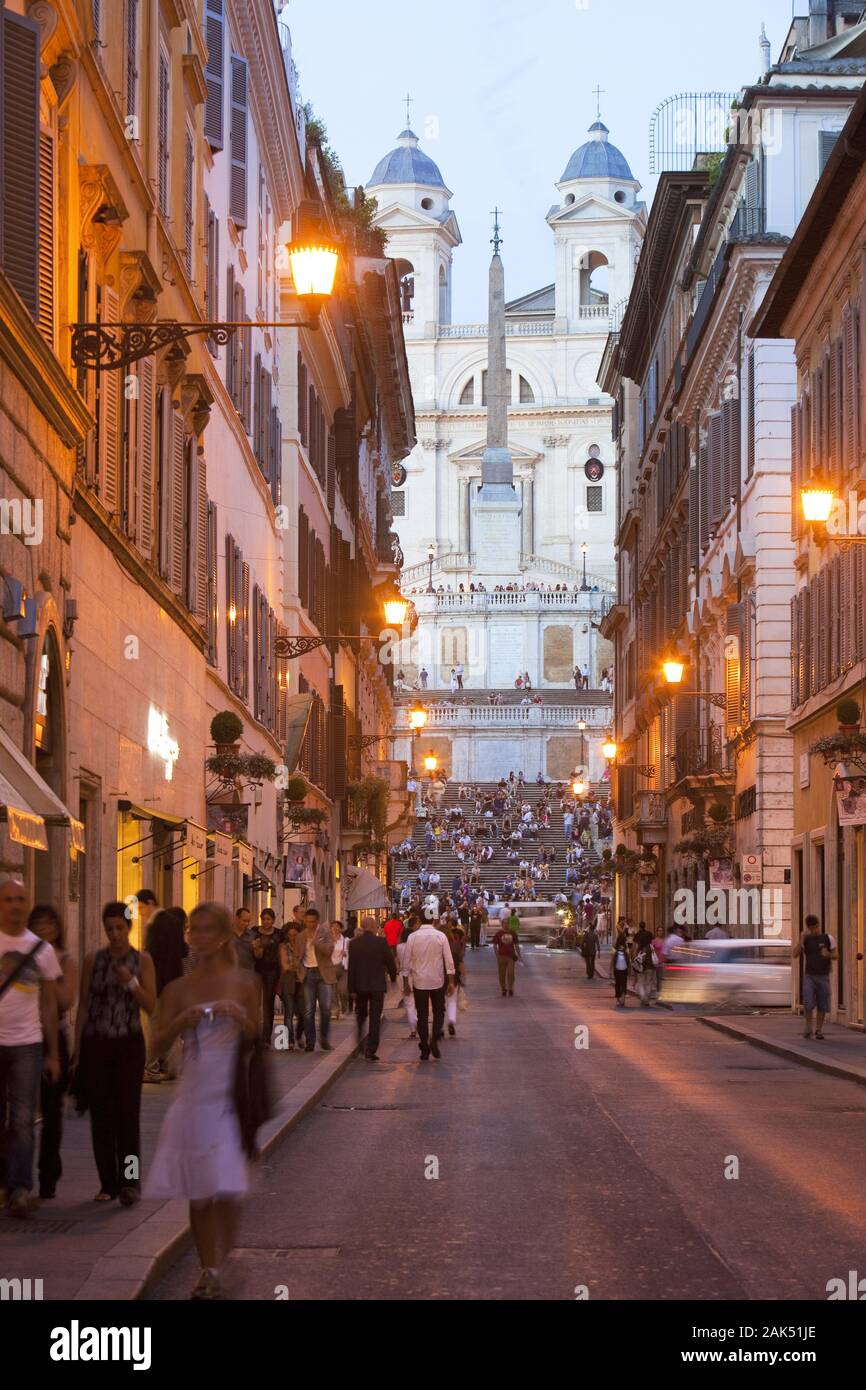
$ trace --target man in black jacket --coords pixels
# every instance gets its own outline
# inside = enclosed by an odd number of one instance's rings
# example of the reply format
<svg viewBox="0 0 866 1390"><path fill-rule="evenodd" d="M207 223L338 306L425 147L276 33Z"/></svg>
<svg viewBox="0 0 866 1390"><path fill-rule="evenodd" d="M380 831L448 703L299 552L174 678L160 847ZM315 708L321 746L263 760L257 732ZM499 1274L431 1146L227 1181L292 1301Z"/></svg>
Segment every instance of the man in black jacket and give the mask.
<svg viewBox="0 0 866 1390"><path fill-rule="evenodd" d="M348 992L355 997L356 1015L359 1043L369 1014L369 1030L367 1035L365 1055L369 1061L379 1061L377 1054L380 1034L380 1026L388 977L395 983L397 974L393 955L385 939L377 935L378 925L374 917L364 917L361 922L362 931L349 942L348 969Z"/></svg>

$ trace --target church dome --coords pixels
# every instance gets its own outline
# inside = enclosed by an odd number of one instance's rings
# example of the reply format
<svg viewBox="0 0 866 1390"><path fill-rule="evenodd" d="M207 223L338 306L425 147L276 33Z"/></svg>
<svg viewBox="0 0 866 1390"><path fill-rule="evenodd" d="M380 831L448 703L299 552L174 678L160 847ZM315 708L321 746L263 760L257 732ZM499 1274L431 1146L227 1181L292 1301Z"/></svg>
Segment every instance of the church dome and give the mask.
<svg viewBox="0 0 866 1390"><path fill-rule="evenodd" d="M634 181L634 177L625 157L619 149L610 143L608 129L599 119L589 129L590 139L574 152L560 181L564 183L578 179L614 179Z"/></svg>
<svg viewBox="0 0 866 1390"><path fill-rule="evenodd" d="M400 136L396 147L379 162L369 181L368 187L390 184L419 185L430 188L446 189L446 185L438 167L419 147L419 139L412 130L407 128Z"/></svg>

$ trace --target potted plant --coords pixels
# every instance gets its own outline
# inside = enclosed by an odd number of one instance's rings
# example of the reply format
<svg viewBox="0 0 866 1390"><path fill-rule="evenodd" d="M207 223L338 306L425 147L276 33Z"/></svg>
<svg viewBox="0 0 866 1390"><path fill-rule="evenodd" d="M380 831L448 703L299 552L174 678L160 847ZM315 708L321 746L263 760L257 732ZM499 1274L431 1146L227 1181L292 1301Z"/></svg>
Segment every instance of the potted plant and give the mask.
<svg viewBox="0 0 866 1390"><path fill-rule="evenodd" d="M375 833L378 840L384 839L390 790L389 784L383 779L373 776L368 776L348 787L348 795L359 824L368 827Z"/></svg>
<svg viewBox="0 0 866 1390"><path fill-rule="evenodd" d="M268 757L258 754L242 754L229 746L207 758L205 763L206 771L226 786L239 786L242 782L255 783L275 780L278 766Z"/></svg>
<svg viewBox="0 0 866 1390"><path fill-rule="evenodd" d="M845 734L854 734L859 732L861 720L861 709L855 699L845 698L838 703L836 710L839 732Z"/></svg>
<svg viewBox="0 0 866 1390"><path fill-rule="evenodd" d="M214 716L211 722L210 729L212 739L217 749L218 754L232 751L236 752L239 748L239 742L243 729L243 722L233 711L223 710Z"/></svg>
<svg viewBox="0 0 866 1390"><path fill-rule="evenodd" d="M303 801L307 795L308 787L306 781L302 776L297 775L290 778L285 791L285 797L288 802L298 803Z"/></svg>
<svg viewBox="0 0 866 1390"><path fill-rule="evenodd" d="M328 816L327 812L320 808L309 808L295 805L288 808L288 816L292 824L296 826L312 826L318 829Z"/></svg>
<svg viewBox="0 0 866 1390"><path fill-rule="evenodd" d="M712 822L717 826L725 825L729 821L730 817L729 811L727 807L720 803L716 803L710 807L707 814Z"/></svg>

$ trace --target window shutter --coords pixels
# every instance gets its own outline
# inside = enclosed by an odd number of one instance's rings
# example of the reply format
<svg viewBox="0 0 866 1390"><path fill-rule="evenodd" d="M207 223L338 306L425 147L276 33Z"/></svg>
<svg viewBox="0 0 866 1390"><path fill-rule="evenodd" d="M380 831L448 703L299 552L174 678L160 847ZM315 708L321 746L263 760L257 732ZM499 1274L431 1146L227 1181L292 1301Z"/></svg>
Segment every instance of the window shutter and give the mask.
<svg viewBox="0 0 866 1390"><path fill-rule="evenodd" d="M227 534L225 546L226 581L226 609L227 671L228 684L232 690L236 690L236 644L237 622L237 598L235 590L235 549L233 537ZM233 610L236 620L232 621Z"/></svg>
<svg viewBox="0 0 866 1390"><path fill-rule="evenodd" d="M819 166L818 173L820 177L826 166L836 142L839 137L839 132L820 131L819 134Z"/></svg>
<svg viewBox="0 0 866 1390"><path fill-rule="evenodd" d="M196 510L195 527L190 529L194 539L194 549L190 567L194 576L195 590L192 608L198 621L205 627L208 622L208 510L206 461L204 454L195 449L194 456L195 485L193 491L193 500Z"/></svg>
<svg viewBox="0 0 866 1390"><path fill-rule="evenodd" d="M330 427L327 437L327 504L329 513L333 515L336 499L336 455L334 431Z"/></svg>
<svg viewBox="0 0 866 1390"><path fill-rule="evenodd" d="M172 407L171 420L169 495L171 511L169 519L169 566L168 583L177 596L183 596L185 562L185 512L186 492L185 485L186 449L182 414Z"/></svg>
<svg viewBox="0 0 866 1390"><path fill-rule="evenodd" d="M750 723L751 715L751 602L746 596L741 603L735 606L738 610L739 646L739 725L744 728Z"/></svg>
<svg viewBox="0 0 866 1390"><path fill-rule="evenodd" d="M278 407L273 405L271 415L270 446L270 459L269 470L272 498L275 506L279 506L281 502L282 488L282 428Z"/></svg>
<svg viewBox="0 0 866 1390"><path fill-rule="evenodd" d="M163 214L168 216L169 208L170 123L169 109L170 89L170 75L167 55L160 50L159 58L158 83L158 205Z"/></svg>
<svg viewBox="0 0 866 1390"><path fill-rule="evenodd" d="M701 548L705 547L708 543L710 528L709 514L710 510L710 499L708 453L708 446L705 444L700 446L699 455L699 503L700 525L699 535Z"/></svg>
<svg viewBox="0 0 866 1390"><path fill-rule="evenodd" d="M747 479L753 476L756 458L756 375L754 350L747 356L747 367L746 384L747 400L746 423Z"/></svg>
<svg viewBox="0 0 866 1390"><path fill-rule="evenodd" d="M260 674L261 652L261 600L259 588L256 584L253 589L253 651L252 655L253 665L253 716L258 720L261 715L261 687Z"/></svg>
<svg viewBox="0 0 866 1390"><path fill-rule="evenodd" d="M844 325L845 345L845 385L843 406L845 429L845 468L850 471L859 471L860 435L860 374L859 351L859 316L854 306L849 306Z"/></svg>
<svg viewBox="0 0 866 1390"><path fill-rule="evenodd" d="M98 482L100 499L107 510L112 513L117 512L118 502L119 436L120 424L120 372L108 370L98 373L98 399L97 420L98 442ZM100 301L100 320L104 322L117 322L119 315L119 302L117 294L107 286L102 286Z"/></svg>
<svg viewBox="0 0 866 1390"><path fill-rule="evenodd" d="M299 512L298 543L298 595L300 604L304 609L308 609L308 567L309 543L308 520L305 512L302 507Z"/></svg>
<svg viewBox="0 0 866 1390"><path fill-rule="evenodd" d="M213 501L207 501L207 555L206 559L208 658L209 665L216 667L218 663L218 598L217 575L217 506Z"/></svg>
<svg viewBox="0 0 866 1390"><path fill-rule="evenodd" d="M722 515L727 511L732 497L736 497L740 490L741 482L740 456L741 452L740 413L740 404L738 399L724 402L722 413L722 450L724 469L724 482Z"/></svg>
<svg viewBox="0 0 866 1390"><path fill-rule="evenodd" d="M794 502L791 513L792 524L791 529L792 538L796 539L800 532L801 526L800 518L801 510L797 503L803 482L801 474L802 467L801 440L802 403L797 403L791 407L790 415L791 465L792 495Z"/></svg>
<svg viewBox="0 0 866 1390"><path fill-rule="evenodd" d="M840 383L839 378L837 344L834 340L831 344L827 365L827 394L828 404L827 427L827 460L831 478L838 478L840 444L839 429Z"/></svg>
<svg viewBox="0 0 866 1390"><path fill-rule="evenodd" d="M226 388L232 402L236 405L236 363L237 359L236 346L239 331L235 330L229 340L226 355L226 371L225 380ZM235 288L233 266L229 265L227 269L226 317L231 320L234 316Z"/></svg>
<svg viewBox="0 0 866 1390"><path fill-rule="evenodd" d="M790 601L790 619L791 641L790 663L791 707L795 711L801 702L799 673L800 669L800 595L794 595Z"/></svg>
<svg viewBox="0 0 866 1390"><path fill-rule="evenodd" d="M40 40L38 27L33 21L3 9L2 14L2 163L0 167L0 198L2 202L2 224L0 230L3 269L33 317L40 320L40 169L41 161L39 113Z"/></svg>
<svg viewBox="0 0 866 1390"><path fill-rule="evenodd" d="M51 132L41 131L39 138L39 223L38 256L38 326L49 344L54 347L55 283L55 239L54 235L55 207L55 143Z"/></svg>
<svg viewBox="0 0 866 1390"><path fill-rule="evenodd" d="M717 412L710 416L708 434L709 502L709 516L710 530L714 529L727 508L726 500L723 496L724 486L724 472L722 454L722 422L721 413Z"/></svg>
<svg viewBox="0 0 866 1390"><path fill-rule="evenodd" d="M138 0L126 0L126 117L134 116L137 112L138 52Z"/></svg>
<svg viewBox="0 0 866 1390"><path fill-rule="evenodd" d="M231 168L229 206L229 212L238 227L247 227L247 124L248 120L247 99L247 61L239 55L231 54L231 119L230 142Z"/></svg>
<svg viewBox="0 0 866 1390"><path fill-rule="evenodd" d="M224 32L223 0L206 0L205 21L205 33L208 55L206 70L207 95L205 107L204 129L205 137L213 150L222 150L224 145Z"/></svg>
<svg viewBox="0 0 866 1390"><path fill-rule="evenodd" d="M760 188L761 182L761 166L759 161L756 157L747 165L745 175L745 207L749 210L757 210L761 204ZM749 230L757 230L750 227Z"/></svg>
<svg viewBox="0 0 866 1390"><path fill-rule="evenodd" d="M298 424L298 432L302 444L306 447L306 412L307 408L306 387L306 370L302 356L298 352L297 402Z"/></svg>
<svg viewBox="0 0 866 1390"><path fill-rule="evenodd" d="M840 668L843 673L848 670L855 660L856 638L853 617L854 584L856 580L854 565L855 547L840 555L839 632L839 646Z"/></svg>
<svg viewBox="0 0 866 1390"><path fill-rule="evenodd" d="M252 406L251 402L252 388L252 334L247 329L251 322L245 313L245 298L243 320L247 326L241 334L240 353L243 375L243 389L241 401L241 413L247 433L251 432L251 422Z"/></svg>
<svg viewBox="0 0 866 1390"><path fill-rule="evenodd" d="M853 546L850 552L853 579L852 583L853 595L853 631L851 656L852 662L856 663L866 658L866 554L863 547Z"/></svg>
<svg viewBox="0 0 866 1390"><path fill-rule="evenodd" d="M156 359L152 356L140 360L138 366L138 391L136 433L136 456L134 460L134 489L136 497L135 536L137 546L147 560L152 559L154 522L154 469L156 413Z"/></svg>
<svg viewBox="0 0 866 1390"><path fill-rule="evenodd" d="M185 138L184 187L184 263L188 275L193 278L194 218L194 186L195 168L193 138L188 129Z"/></svg>
<svg viewBox="0 0 866 1390"><path fill-rule="evenodd" d="M827 570L823 569L816 578L816 586L818 598L817 602L819 619L818 640L818 689L822 691L828 683L829 657L829 622L828 579Z"/></svg>
<svg viewBox="0 0 866 1390"><path fill-rule="evenodd" d="M241 561L241 599L243 615L243 623L240 650L240 688L243 699L248 699L249 693L249 662L250 640L250 573L248 563Z"/></svg>
<svg viewBox="0 0 866 1390"><path fill-rule="evenodd" d="M263 375L261 363L261 355L257 353L254 360L253 377L254 399L252 441L254 454L260 466L262 461L261 450L261 424L263 409Z"/></svg>

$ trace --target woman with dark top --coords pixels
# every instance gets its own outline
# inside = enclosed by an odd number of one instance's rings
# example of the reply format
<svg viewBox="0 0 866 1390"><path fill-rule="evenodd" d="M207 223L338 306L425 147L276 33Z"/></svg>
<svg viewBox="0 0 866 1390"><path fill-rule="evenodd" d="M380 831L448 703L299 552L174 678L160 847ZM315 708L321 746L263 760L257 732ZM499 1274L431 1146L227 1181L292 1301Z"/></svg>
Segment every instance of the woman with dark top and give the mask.
<svg viewBox="0 0 866 1390"><path fill-rule="evenodd" d="M132 948L129 941L130 922L124 902L110 902L103 907L102 920L108 945L85 957L76 1025L75 1086L80 1108L90 1108L92 1143L101 1186L95 1200L104 1203L119 1198L122 1205L133 1205L140 1198L140 1100L146 1052L140 1012L153 1013L156 1001L155 967L149 954Z"/></svg>
<svg viewBox="0 0 866 1390"><path fill-rule="evenodd" d="M63 921L57 911L51 904L37 904L31 912L27 924L28 929L52 947L62 972L61 978L54 982L58 1013L58 1041L60 1073L56 1081L49 1080L43 1071L41 1082L41 1109L42 1121L38 1165L40 1199L55 1198L57 1184L62 1174L61 1150L64 1095L68 1087L70 1048L68 1012L75 1000L78 988L78 970L75 960L65 948Z"/></svg>
<svg viewBox="0 0 866 1390"><path fill-rule="evenodd" d="M260 916L260 926L252 932L252 949L255 970L259 977L262 990L262 1039L266 1047L270 1047L273 1030L276 993L282 973L280 947L284 944L285 936L283 930L276 927L276 915L272 909L264 908Z"/></svg>
<svg viewBox="0 0 866 1390"><path fill-rule="evenodd" d="M186 913L181 909L168 907L157 912L148 923L145 947L154 964L157 1001L167 985L184 974L184 963L189 950L185 939ZM163 1078L174 1080L177 1072L177 1066L170 1057L160 1057L154 1053L152 1042L153 1024L148 1019L145 1023L148 1047L144 1078L145 1082L158 1084Z"/></svg>
<svg viewBox="0 0 866 1390"><path fill-rule="evenodd" d="M632 965L636 975L636 987L641 1007L650 1008L650 999L656 979L653 946L653 935L647 928L645 922L641 921L634 942Z"/></svg>
<svg viewBox="0 0 866 1390"><path fill-rule="evenodd" d="M617 933L613 948L612 959L612 970L615 988L615 1000L618 1007L626 1008L628 979L630 960L630 946L628 934L624 926Z"/></svg>

